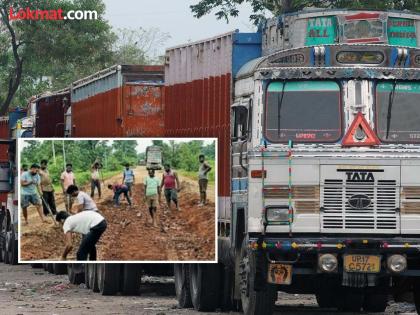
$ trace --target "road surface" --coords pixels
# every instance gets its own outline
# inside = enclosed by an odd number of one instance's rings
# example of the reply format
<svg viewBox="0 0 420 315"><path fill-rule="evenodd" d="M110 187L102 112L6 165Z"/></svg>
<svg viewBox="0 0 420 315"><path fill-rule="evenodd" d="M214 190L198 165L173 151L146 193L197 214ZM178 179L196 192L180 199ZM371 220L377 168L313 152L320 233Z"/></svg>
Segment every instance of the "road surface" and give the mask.
<svg viewBox="0 0 420 315"><path fill-rule="evenodd" d="M226 313L217 312L213 313L199 313L191 309L179 309L173 293L173 280L169 278L144 278L145 284L142 288L141 296L103 296L86 289L83 284L78 286L69 284L66 276L57 276L49 274L42 269L34 269L27 265L12 266L0 264L0 314L5 315L55 314L60 315L85 315L98 314L103 315L114 314L163 315L178 314L182 315L205 314L221 315ZM338 314L332 310L321 309L317 308L314 297L309 295L291 295L280 293L276 308L276 315L330 315ZM404 303L396 304L391 302L385 314L412 315L416 313L413 305ZM356 313L338 313L344 315L356 315ZM230 315L239 315L239 313L230 313ZM365 315L371 314L361 313Z"/></svg>

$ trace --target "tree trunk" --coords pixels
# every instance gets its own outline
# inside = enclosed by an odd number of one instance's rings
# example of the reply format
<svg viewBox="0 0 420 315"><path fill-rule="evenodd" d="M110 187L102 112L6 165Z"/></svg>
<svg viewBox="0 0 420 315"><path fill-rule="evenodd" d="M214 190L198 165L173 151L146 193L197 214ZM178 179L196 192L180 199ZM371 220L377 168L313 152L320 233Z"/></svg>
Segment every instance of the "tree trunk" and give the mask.
<svg viewBox="0 0 420 315"><path fill-rule="evenodd" d="M0 7L0 15L1 19L4 23L10 33L12 48L13 55L15 63L15 68L14 73L10 75L10 79L9 80L7 96L3 102L0 106L0 116L5 115L8 111L10 105L19 87L21 80L22 76L23 60L19 55L18 49L20 45L17 41L16 35L15 31L10 23L6 6Z"/></svg>

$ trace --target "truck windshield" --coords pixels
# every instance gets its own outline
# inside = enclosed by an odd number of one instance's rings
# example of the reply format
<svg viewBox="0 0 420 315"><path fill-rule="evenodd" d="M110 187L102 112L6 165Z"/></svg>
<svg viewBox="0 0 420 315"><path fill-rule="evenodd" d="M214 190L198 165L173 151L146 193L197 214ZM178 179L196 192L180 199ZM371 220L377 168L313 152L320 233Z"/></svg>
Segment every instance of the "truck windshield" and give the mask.
<svg viewBox="0 0 420 315"><path fill-rule="evenodd" d="M420 92L420 82L392 82L381 82L377 84L376 91L376 104L377 130L378 136L382 142L399 143L420 143L420 106L419 102Z"/></svg>
<svg viewBox="0 0 420 315"><path fill-rule="evenodd" d="M342 131L341 125L342 123L340 105L340 89L338 83L331 81L288 81L284 82L273 82L269 84L267 91L265 118L265 135L267 139L272 142L286 142L290 140L297 142L335 142L340 139Z"/></svg>

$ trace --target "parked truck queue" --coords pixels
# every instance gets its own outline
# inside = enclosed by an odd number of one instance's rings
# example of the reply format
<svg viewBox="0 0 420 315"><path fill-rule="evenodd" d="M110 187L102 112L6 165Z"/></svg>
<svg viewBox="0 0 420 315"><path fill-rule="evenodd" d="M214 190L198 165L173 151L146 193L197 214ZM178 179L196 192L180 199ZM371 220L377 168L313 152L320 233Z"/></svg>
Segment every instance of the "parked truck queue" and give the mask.
<svg viewBox="0 0 420 315"><path fill-rule="evenodd" d="M45 267L56 273L68 272L71 283L85 282L88 288L106 294L138 292L141 271L174 275L177 299L180 307L194 307L196 311L241 310L247 315L272 314L278 291L315 295L319 306L355 312L385 312L390 296L397 302L410 295L420 314L420 113L417 105L420 91L420 15L408 12L386 11L312 10L283 15L271 19L256 33L231 32L200 41L167 49L164 66L117 65L76 82L67 89L34 97L26 110L15 110L9 114L8 135L14 139L21 136L46 137L218 137L218 264L137 265L133 264L55 264ZM14 184L6 198L3 194L2 258L5 262L17 263L12 242L16 242L17 204ZM12 174L15 156L11 143L8 158L1 153ZM5 117L0 123L0 131L3 136L7 125Z"/></svg>

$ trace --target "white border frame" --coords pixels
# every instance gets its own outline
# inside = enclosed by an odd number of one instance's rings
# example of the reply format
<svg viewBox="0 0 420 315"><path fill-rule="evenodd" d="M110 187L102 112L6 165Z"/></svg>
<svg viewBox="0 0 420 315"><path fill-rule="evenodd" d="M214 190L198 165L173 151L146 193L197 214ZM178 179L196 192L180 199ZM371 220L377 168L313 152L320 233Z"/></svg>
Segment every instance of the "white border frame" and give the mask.
<svg viewBox="0 0 420 315"><path fill-rule="evenodd" d="M61 263L65 264L72 263L125 263L133 264L137 263L148 264L165 264L188 263L210 263L214 264L218 262L218 236L217 232L218 226L218 139L210 137L208 138L204 137L200 138L180 137L171 138L155 137L140 138L136 137L130 138L103 138L94 137L90 138L21 138L17 139L17 149L18 161L16 167L18 174L18 234L18 264L39 263ZM23 142L28 141L41 141L49 140L60 141L73 141L94 140L107 141L130 140L161 140L166 141L175 140L187 140L191 141L195 140L208 141L215 141L215 213L215 220L214 224L215 236L215 260L192 261L182 260L178 261L156 260L131 260L127 261L115 260L108 261L108 260L87 261L67 260L21 260L21 248L20 244L21 234L21 224L22 216L21 218L20 181L21 147Z"/></svg>

